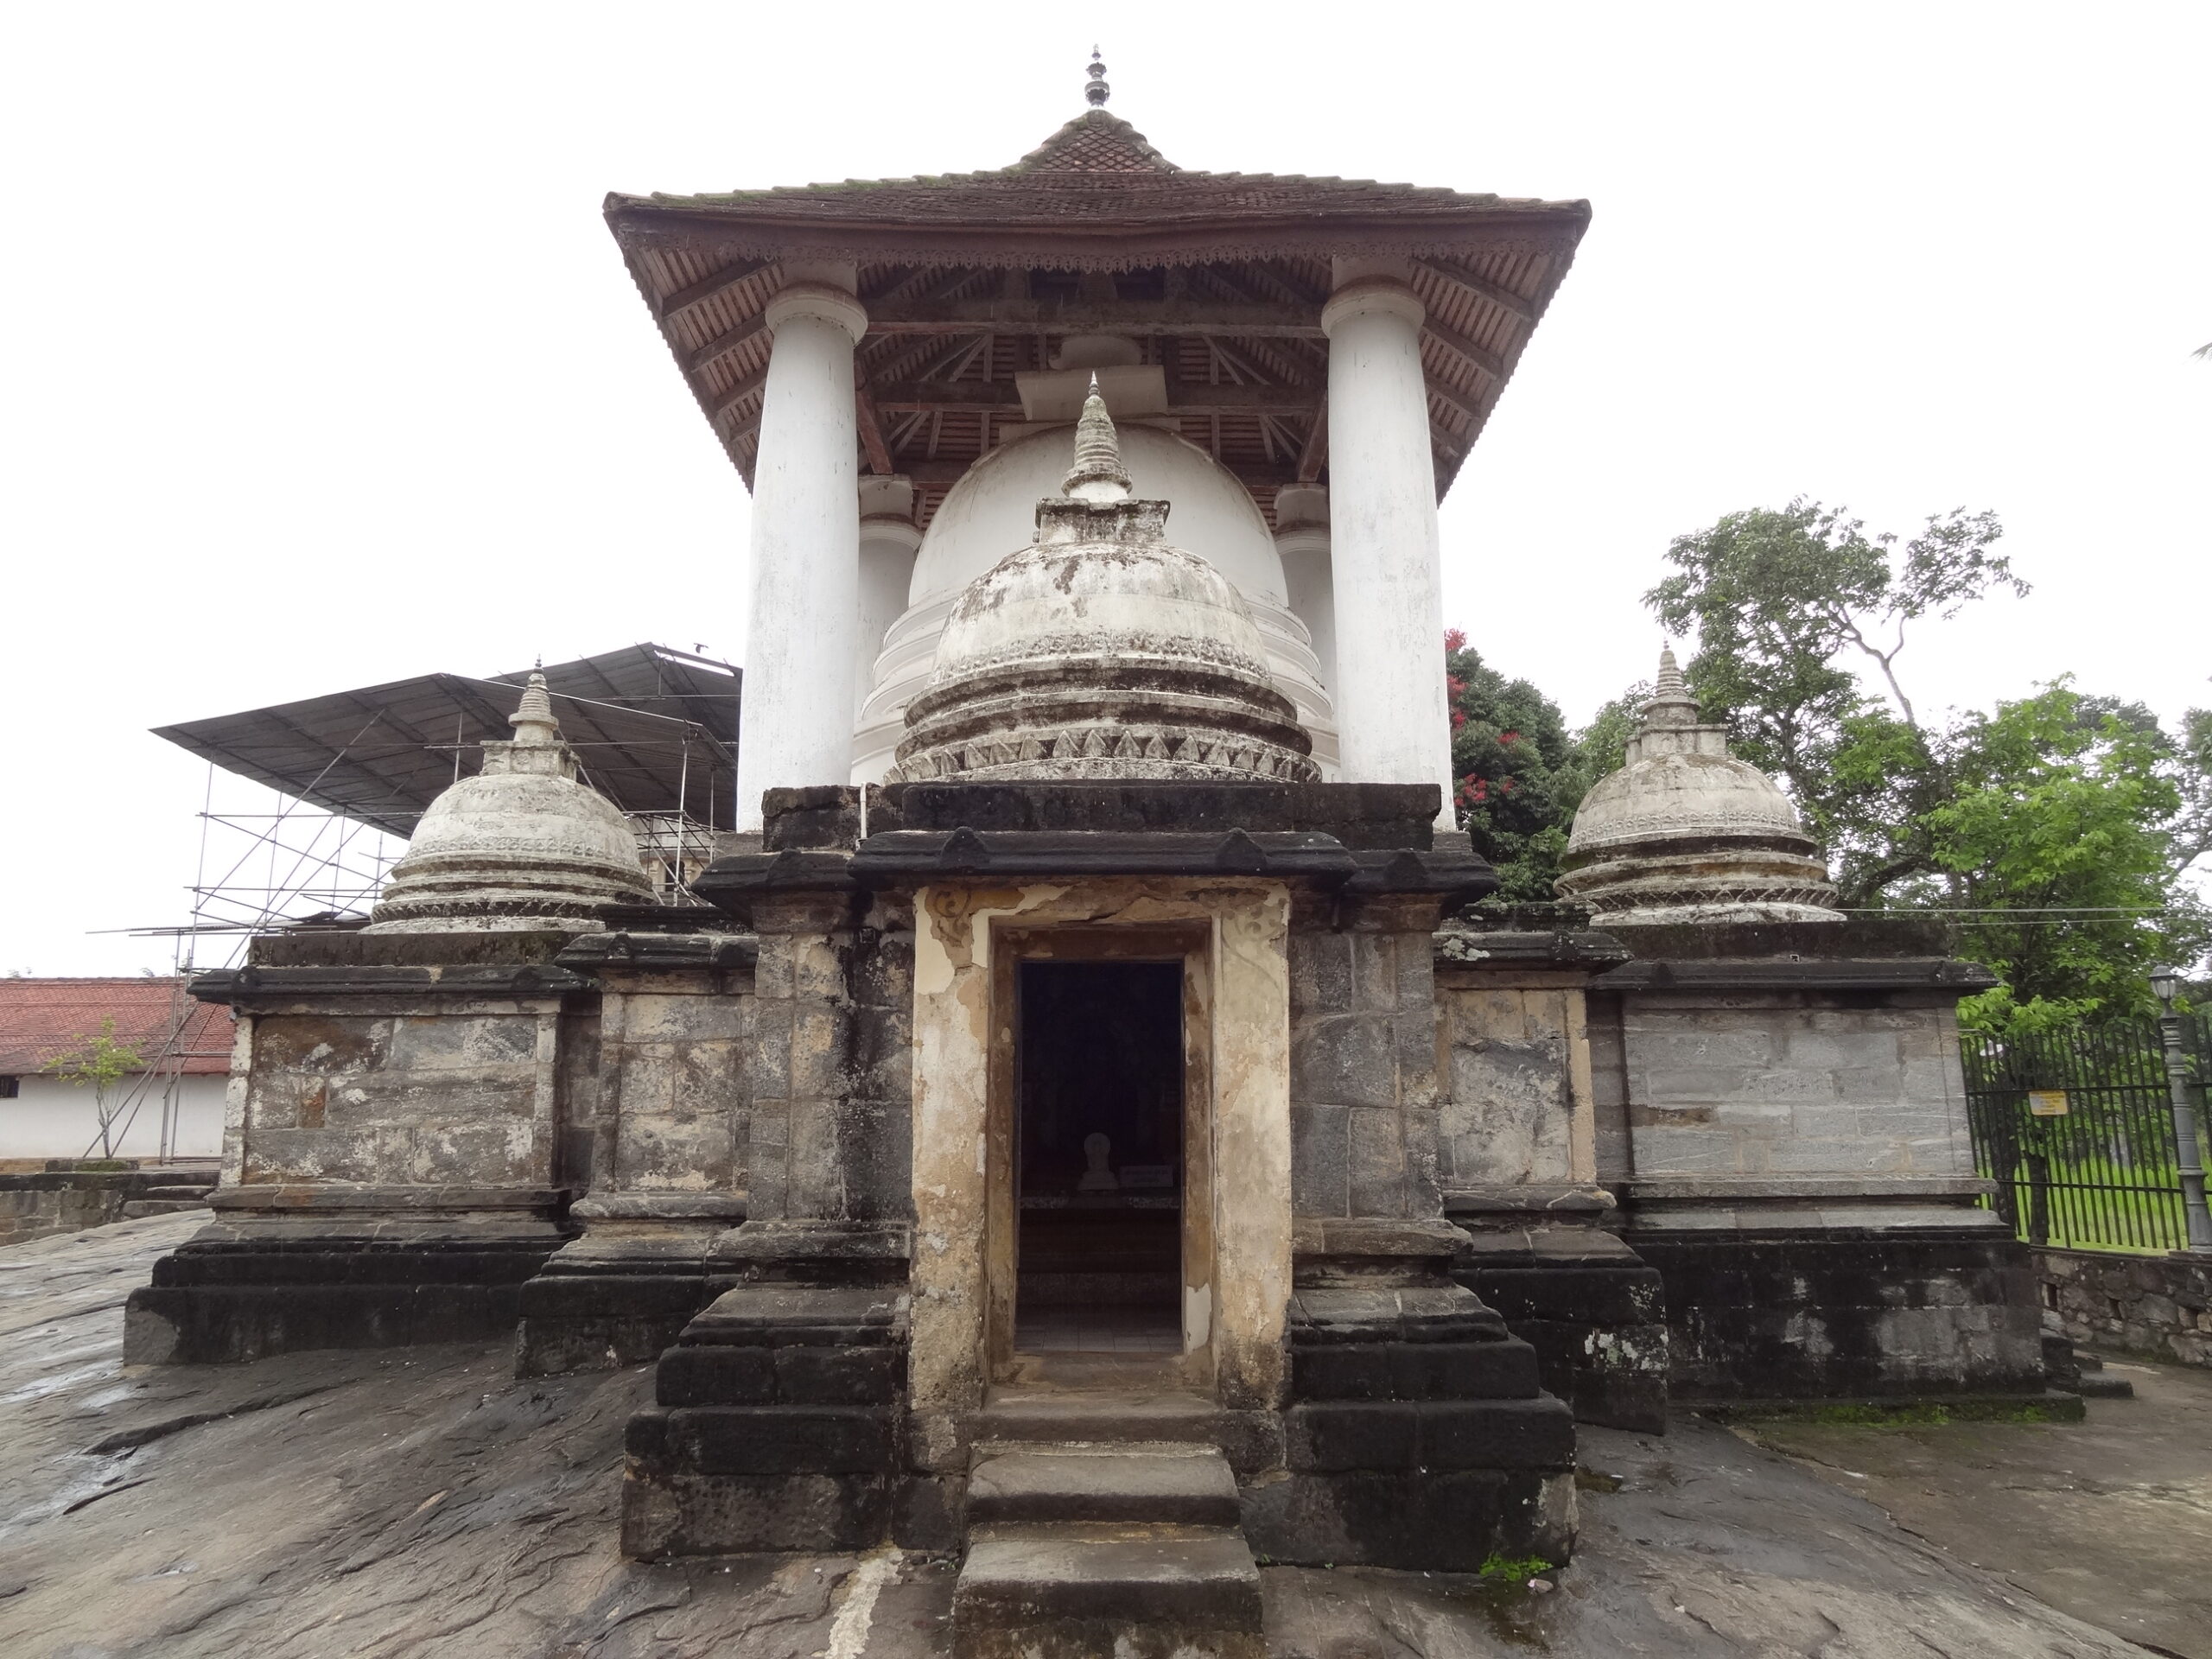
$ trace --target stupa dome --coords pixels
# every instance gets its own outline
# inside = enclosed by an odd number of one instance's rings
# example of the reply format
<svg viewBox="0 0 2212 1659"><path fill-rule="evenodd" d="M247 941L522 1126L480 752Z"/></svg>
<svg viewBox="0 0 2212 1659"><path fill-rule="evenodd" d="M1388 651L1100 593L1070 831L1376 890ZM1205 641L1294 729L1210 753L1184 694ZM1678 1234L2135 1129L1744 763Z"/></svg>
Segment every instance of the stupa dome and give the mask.
<svg viewBox="0 0 2212 1659"><path fill-rule="evenodd" d="M1840 920L1824 862L1791 803L1765 774L1728 753L1725 728L1701 724L1672 650L1663 651L1656 693L1642 708L1639 731L1628 741L1626 764L1593 785L1576 814L1558 890L1563 896L1596 906L1600 924Z"/></svg>
<svg viewBox="0 0 2212 1659"><path fill-rule="evenodd" d="M653 902L635 833L617 807L578 779L575 760L562 739L542 673L533 673L512 720L513 741L486 742L483 770L444 791L426 810L406 853L391 871L367 931L380 933L598 929L601 906Z"/></svg>
<svg viewBox="0 0 2212 1659"><path fill-rule="evenodd" d="M969 467L936 507L916 556L906 610L887 630L855 730L854 781L886 779L905 734L905 707L926 689L950 612L969 586L1035 535L1037 502L1057 493L1069 463L1073 420L1012 438ZM1116 421L1116 442L1138 499L1172 501L1174 544L1198 556L1230 582L1256 626L1274 687L1292 702L1325 772L1336 754L1336 716L1306 625L1289 607L1283 563L1268 521L1237 475L1197 446L1139 417ZM1105 385L1101 393L1112 412L1116 389Z"/></svg>
<svg viewBox="0 0 2212 1659"><path fill-rule="evenodd" d="M1313 781L1320 776L1293 704L1275 689L1259 630L1236 588L1209 562L1165 543L1166 501L1135 499L1109 416L1094 390L1077 429L1076 459L1058 496L1037 504L1035 539L970 582L950 610L928 686L908 704L894 776L903 779L1188 779Z"/></svg>

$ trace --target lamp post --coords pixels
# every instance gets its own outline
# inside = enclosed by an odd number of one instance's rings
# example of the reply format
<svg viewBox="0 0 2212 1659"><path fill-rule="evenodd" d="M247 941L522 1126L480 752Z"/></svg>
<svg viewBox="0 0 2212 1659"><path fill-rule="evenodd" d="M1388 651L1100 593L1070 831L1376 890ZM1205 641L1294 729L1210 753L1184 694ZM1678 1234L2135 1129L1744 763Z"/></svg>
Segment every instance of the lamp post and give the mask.
<svg viewBox="0 0 2212 1659"><path fill-rule="evenodd" d="M2177 971L2164 968L2151 975L2151 984L2162 1006L2159 1025L2167 1075L2178 1164L2177 1173L2183 1198L2189 1250L2212 1253L2212 1211L2208 1211L2205 1173L2201 1161L2195 1112L2189 1095L2190 1062L2183 1043L2183 1017L2175 1011L2174 1001L2181 980Z"/></svg>

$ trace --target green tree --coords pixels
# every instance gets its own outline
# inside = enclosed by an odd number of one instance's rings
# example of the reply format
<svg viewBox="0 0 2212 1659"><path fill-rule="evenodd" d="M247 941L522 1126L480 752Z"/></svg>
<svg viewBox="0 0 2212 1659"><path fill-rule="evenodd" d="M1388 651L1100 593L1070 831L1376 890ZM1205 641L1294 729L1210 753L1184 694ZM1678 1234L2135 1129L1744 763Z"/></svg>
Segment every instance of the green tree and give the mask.
<svg viewBox="0 0 2212 1659"><path fill-rule="evenodd" d="M2003 532L1993 514L1958 510L1929 517L1921 532L1905 542L1890 531L1872 536L1842 512L1799 499L1783 510L1759 509L1729 514L1708 529L1675 539L1666 556L1675 569L1644 596L1666 627L1699 640L1687 674L1707 718L1726 724L1738 754L1781 779L1830 853L1847 905L1874 903L1891 885L1940 870L1925 830L1926 815L1949 794L1940 757L1897 671L1910 623L1948 616L1994 590L2029 591L1993 546ZM1854 661L1877 677L1888 693L1887 703L1866 697L1851 665Z"/></svg>
<svg viewBox="0 0 2212 1659"><path fill-rule="evenodd" d="M1925 829L1937 863L1959 880L1967 949L2005 979L2002 989L1970 1001L1961 1013L1971 1025L2014 1032L2088 1018L2134 1017L2155 1013L2146 983L2149 970L2164 962L2195 962L2212 940L2207 912L2182 878L2195 855L2187 836L2184 752L2143 706L2082 695L2063 678L2028 697L1964 717L1945 734L1942 746L1952 794L1927 814Z"/></svg>
<svg viewBox="0 0 2212 1659"><path fill-rule="evenodd" d="M99 1034L89 1038L78 1033L80 1046L50 1058L40 1069L69 1085L92 1088L99 1125L102 1158L112 1157L111 1126L122 1101L111 1099L118 1084L130 1074L143 1068L144 1061L137 1051L116 1040L114 1019L104 1018Z"/></svg>
<svg viewBox="0 0 2212 1659"><path fill-rule="evenodd" d="M1936 906L1959 911L1967 950L2003 976L2006 984L1962 1011L1989 1029L2009 1029L2144 1011L2144 974L2158 958L2192 963L2206 946L2205 913L2185 877L2212 849L2212 711L2190 711L2177 739L2140 705L2085 695L2063 679L1990 713L1930 721L1913 702L1898 664L1911 625L2001 590L2028 591L1993 546L2002 531L1992 514L1935 515L1912 540L1873 535L1840 512L1800 499L1785 510L1738 512L1669 546L1671 573L1645 596L1664 626L1699 639L1687 673L1707 717L1726 724L1738 754L1781 778L1827 851L1846 908ZM1867 696L1861 672L1883 690Z"/></svg>
<svg viewBox="0 0 2212 1659"><path fill-rule="evenodd" d="M1499 870L1502 899L1516 902L1551 901L1573 813L1592 779L1557 704L1526 679L1510 679L1485 664L1456 628L1446 635L1447 686L1452 723L1452 752L1458 817L1476 847Z"/></svg>

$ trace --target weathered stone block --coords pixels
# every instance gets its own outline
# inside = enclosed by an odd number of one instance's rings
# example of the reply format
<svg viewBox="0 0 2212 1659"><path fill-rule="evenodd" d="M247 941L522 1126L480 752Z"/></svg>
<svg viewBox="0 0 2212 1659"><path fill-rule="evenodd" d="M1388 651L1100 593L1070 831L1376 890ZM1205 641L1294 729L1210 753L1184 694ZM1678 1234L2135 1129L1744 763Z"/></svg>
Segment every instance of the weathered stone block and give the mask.
<svg viewBox="0 0 2212 1659"><path fill-rule="evenodd" d="M1342 1105L1299 1103L1294 1101L1290 1109L1294 1213L1311 1216L1341 1217L1350 1216L1350 1108Z"/></svg>
<svg viewBox="0 0 2212 1659"><path fill-rule="evenodd" d="M1388 1018L1371 1015L1316 1016L1294 1024L1292 1035L1292 1097L1294 1101L1370 1107L1395 1107L1397 1102L1397 1071L1394 1033Z"/></svg>

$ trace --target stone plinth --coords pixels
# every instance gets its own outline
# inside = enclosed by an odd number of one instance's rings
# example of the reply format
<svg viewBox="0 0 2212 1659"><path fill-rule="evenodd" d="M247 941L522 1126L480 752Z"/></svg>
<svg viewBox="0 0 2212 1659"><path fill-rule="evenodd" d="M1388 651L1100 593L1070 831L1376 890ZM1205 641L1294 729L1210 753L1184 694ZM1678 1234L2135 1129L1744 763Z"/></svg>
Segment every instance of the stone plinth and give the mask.
<svg viewBox="0 0 2212 1659"><path fill-rule="evenodd" d="M1631 1217L1625 1238L1666 1281L1674 1389L1692 1399L2041 1392L2042 1364L2032 1277L2020 1247L1979 1199L1988 1189L1974 1167L1953 1013L1957 999L1991 982L1985 970L1949 958L1941 928L1917 921L1609 928L1636 956L1594 981L1590 995L1601 1180L1621 1192Z"/></svg>
<svg viewBox="0 0 2212 1659"><path fill-rule="evenodd" d="M563 1242L577 1141L563 1126L588 1111L587 1073L563 1063L563 1038L596 1016L591 983L552 960L566 935L510 931L451 935L341 933L276 936L256 941L247 967L201 976L194 994L232 1004L239 1022L228 1103L223 1179L209 1229L162 1262L130 1305L129 1351L140 1362L237 1360L300 1347L376 1346L489 1335L513 1325L522 1285Z"/></svg>

